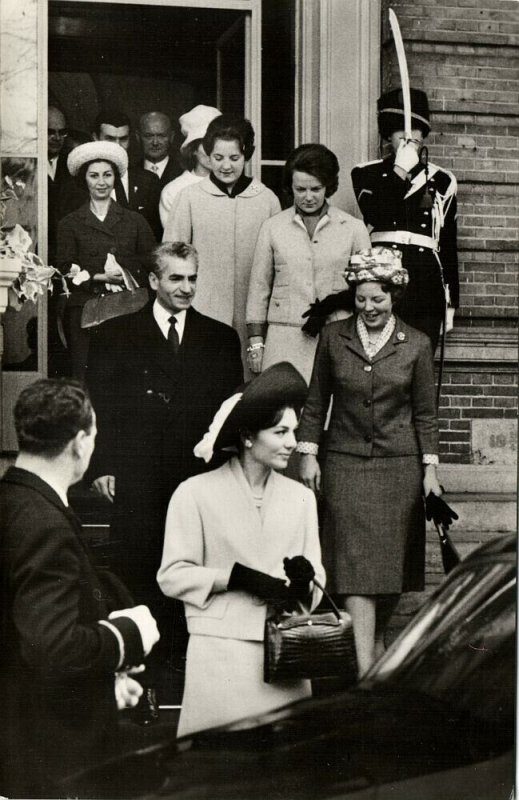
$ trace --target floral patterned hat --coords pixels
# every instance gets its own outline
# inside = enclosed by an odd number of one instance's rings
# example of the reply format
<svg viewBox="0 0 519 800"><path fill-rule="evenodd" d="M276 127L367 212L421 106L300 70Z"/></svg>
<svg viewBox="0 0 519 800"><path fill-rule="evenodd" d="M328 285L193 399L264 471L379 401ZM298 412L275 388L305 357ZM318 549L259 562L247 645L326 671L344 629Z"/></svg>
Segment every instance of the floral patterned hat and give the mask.
<svg viewBox="0 0 519 800"><path fill-rule="evenodd" d="M350 257L349 265L344 274L345 279L349 286L355 286L364 282L372 281L382 281L391 283L395 285L406 286L410 280L407 270L402 267L400 250L386 248L379 246L362 250Z"/></svg>

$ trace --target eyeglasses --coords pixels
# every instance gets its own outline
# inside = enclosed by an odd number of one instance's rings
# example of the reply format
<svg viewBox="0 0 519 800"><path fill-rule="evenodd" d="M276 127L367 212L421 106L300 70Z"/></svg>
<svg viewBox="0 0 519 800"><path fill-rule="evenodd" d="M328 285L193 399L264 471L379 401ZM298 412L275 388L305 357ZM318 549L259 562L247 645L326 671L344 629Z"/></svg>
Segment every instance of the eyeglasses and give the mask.
<svg viewBox="0 0 519 800"><path fill-rule="evenodd" d="M66 138L68 135L68 129L65 128L61 129L54 129L48 128L48 136L50 137L61 138Z"/></svg>

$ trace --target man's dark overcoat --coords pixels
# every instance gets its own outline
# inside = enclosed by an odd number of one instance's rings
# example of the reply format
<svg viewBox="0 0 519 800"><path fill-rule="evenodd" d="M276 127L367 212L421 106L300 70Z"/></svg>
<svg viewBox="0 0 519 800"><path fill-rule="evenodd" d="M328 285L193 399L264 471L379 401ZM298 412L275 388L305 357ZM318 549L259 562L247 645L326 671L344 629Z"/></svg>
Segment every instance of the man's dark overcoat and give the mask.
<svg viewBox="0 0 519 800"><path fill-rule="evenodd" d="M174 355L155 321L151 303L139 312L104 323L96 332L92 340L87 379L98 421L98 439L89 478L108 474L115 475L116 488L112 529L115 538L122 541L121 561L122 573L139 600L138 584L156 586L155 576L161 561L166 511L171 495L181 481L207 468L203 461L193 456L193 448L206 432L221 403L243 380L239 338L233 329L192 309L188 310L183 338L178 355Z"/></svg>
<svg viewBox="0 0 519 800"><path fill-rule="evenodd" d="M110 629L97 623L106 619L111 611L134 605L130 595L115 577L95 568L89 552L81 539L79 522L49 485L31 472L11 467L0 483L0 516L2 523L0 542L1 629L0 668L0 708L1 794L18 797L52 797L54 782L68 774L89 766L116 752L118 737L117 711L114 692L114 674L121 656L117 639ZM127 619L128 630L117 624L124 639L127 663L140 664L143 658L140 636L134 623Z"/></svg>

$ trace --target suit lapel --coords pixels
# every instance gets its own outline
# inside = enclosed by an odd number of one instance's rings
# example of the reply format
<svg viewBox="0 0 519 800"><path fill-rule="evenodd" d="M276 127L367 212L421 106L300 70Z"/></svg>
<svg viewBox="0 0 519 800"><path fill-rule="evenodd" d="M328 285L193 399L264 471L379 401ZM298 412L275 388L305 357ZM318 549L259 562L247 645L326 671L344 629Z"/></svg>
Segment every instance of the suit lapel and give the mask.
<svg viewBox="0 0 519 800"><path fill-rule="evenodd" d="M344 321L344 324L340 334L343 339L345 344L348 349L367 363L371 363L363 348L359 338L356 332L355 321L356 317L353 316Z"/></svg>

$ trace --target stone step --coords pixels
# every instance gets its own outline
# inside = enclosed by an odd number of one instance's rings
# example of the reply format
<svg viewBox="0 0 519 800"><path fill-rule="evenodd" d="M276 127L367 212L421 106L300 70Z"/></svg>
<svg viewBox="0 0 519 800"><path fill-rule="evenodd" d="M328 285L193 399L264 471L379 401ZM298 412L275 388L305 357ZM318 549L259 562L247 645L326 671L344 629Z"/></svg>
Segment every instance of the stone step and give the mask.
<svg viewBox="0 0 519 800"><path fill-rule="evenodd" d="M438 469L439 481L445 488L448 493L517 493L517 471L516 467L501 465L481 465L471 464L467 465L457 464L443 464Z"/></svg>
<svg viewBox="0 0 519 800"><path fill-rule="evenodd" d="M449 493L445 496L446 502L459 514L459 519L453 523L452 530L456 534L461 531L478 531L513 532L517 530L517 513L516 494L511 492L503 493Z"/></svg>

